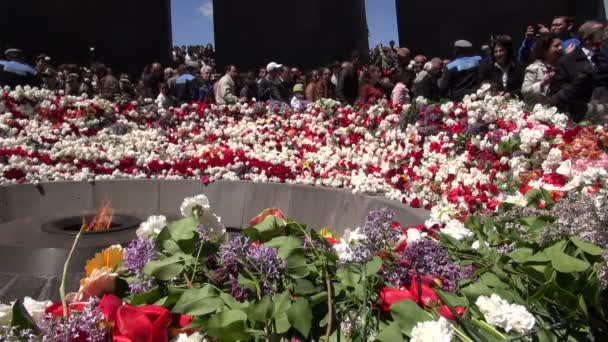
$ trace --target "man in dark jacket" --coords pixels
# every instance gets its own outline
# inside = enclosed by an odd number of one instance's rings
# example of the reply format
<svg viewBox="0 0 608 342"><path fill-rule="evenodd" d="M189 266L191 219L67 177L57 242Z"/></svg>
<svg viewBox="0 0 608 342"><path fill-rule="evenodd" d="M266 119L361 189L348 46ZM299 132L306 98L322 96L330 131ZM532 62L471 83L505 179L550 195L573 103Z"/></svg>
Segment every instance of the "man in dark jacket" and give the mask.
<svg viewBox="0 0 608 342"><path fill-rule="evenodd" d="M266 77L260 80L258 86L258 100L263 101L275 101L288 102L284 100L280 90L282 86L280 75L283 65L274 62L270 62L267 66L266 70L267 72Z"/></svg>
<svg viewBox="0 0 608 342"><path fill-rule="evenodd" d="M571 53L564 56L557 63L555 69L555 76L551 84L550 91L551 95L550 104L569 114L573 121L578 122L582 120L587 112L589 102L593 93L594 87L594 77L596 69L595 65L599 48L603 37L603 31L604 27L602 23L595 21L588 21L579 27L579 35L582 44Z"/></svg>
<svg viewBox="0 0 608 342"><path fill-rule="evenodd" d="M339 101L346 104L353 104L356 100L358 96L359 90L359 82L357 72L351 62L345 62L342 64L342 68L338 76L338 84L336 88L336 96Z"/></svg>
<svg viewBox="0 0 608 342"><path fill-rule="evenodd" d="M472 54L472 44L465 40L460 40L455 42L455 53L456 59L449 63L446 67L439 82L439 88L441 97L446 97L452 100L457 101L462 100L465 95L475 92L478 86L478 74L481 57Z"/></svg>
<svg viewBox="0 0 608 342"><path fill-rule="evenodd" d="M17 85L26 86L26 85L35 86L39 84L38 76L38 72L33 68L25 63L21 50L17 49L7 49L5 53L6 60L0 60L0 86L8 86L12 88L16 87Z"/></svg>

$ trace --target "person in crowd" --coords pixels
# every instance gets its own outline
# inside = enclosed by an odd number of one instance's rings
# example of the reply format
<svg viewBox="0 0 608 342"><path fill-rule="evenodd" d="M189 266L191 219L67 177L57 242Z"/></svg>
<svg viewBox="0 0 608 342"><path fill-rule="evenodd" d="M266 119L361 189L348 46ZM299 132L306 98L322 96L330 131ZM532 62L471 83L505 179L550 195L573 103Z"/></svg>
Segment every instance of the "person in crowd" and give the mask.
<svg viewBox="0 0 608 342"><path fill-rule="evenodd" d="M285 65L281 68L280 81L281 81L279 89L281 93L282 102L287 102L292 96L292 91L295 84L294 81L291 68Z"/></svg>
<svg viewBox="0 0 608 342"><path fill-rule="evenodd" d="M245 77L244 84L240 92L240 98L244 99L248 102L251 101L258 96L258 84L256 80L256 75L254 71L249 71Z"/></svg>
<svg viewBox="0 0 608 342"><path fill-rule="evenodd" d="M373 65L369 67L369 68L362 79L359 91L359 96L362 102L367 103L372 103L384 97L384 91L380 84L382 74L379 66Z"/></svg>
<svg viewBox="0 0 608 342"><path fill-rule="evenodd" d="M183 103L192 101L198 97L198 89L196 85L195 77L194 75L199 68L199 64L194 61L187 61L185 67L184 72L177 77L175 81L174 92L171 92L175 98L178 103ZM146 90L146 96L148 93ZM160 93L160 86L159 91Z"/></svg>
<svg viewBox="0 0 608 342"><path fill-rule="evenodd" d="M488 83L492 86L494 90L507 93L512 95L519 96L521 90L523 79L523 71L519 64L515 59L512 38L507 35L499 35L494 42L492 58L485 59L480 63L479 72L479 81L482 83Z"/></svg>
<svg viewBox="0 0 608 342"><path fill-rule="evenodd" d="M145 102L146 98L146 91L145 86L143 80L139 80L135 88L136 100L140 103L141 103Z"/></svg>
<svg viewBox="0 0 608 342"><path fill-rule="evenodd" d="M563 49L561 44L561 40L557 34L551 33L542 33L537 38L533 46L532 56L536 60L525 69L524 77L521 92L525 101L529 103L536 103L547 104L549 100L548 94L551 83L555 75L555 66L558 60L563 55Z"/></svg>
<svg viewBox="0 0 608 342"><path fill-rule="evenodd" d="M342 64L338 61L334 61L336 62L332 63L331 70L332 74L331 78L331 82L334 88L337 87L338 83L338 78L342 68Z"/></svg>
<svg viewBox="0 0 608 342"><path fill-rule="evenodd" d="M580 41L578 40L574 31L575 25L575 21L573 17L563 16L558 16L553 19L550 29L541 24L534 26L528 26L526 31L525 36L519 51L518 58L519 62L523 64L528 64L530 62L534 40L537 35L551 32L557 35L561 40L564 51L573 51L575 47L580 45Z"/></svg>
<svg viewBox="0 0 608 342"><path fill-rule="evenodd" d="M473 46L469 41L463 40L459 40L454 43L454 51L455 59L446 66L438 83L440 96L448 98L455 101L460 101L465 95L470 94L476 91L478 84L479 65L482 57L473 54Z"/></svg>
<svg viewBox="0 0 608 342"><path fill-rule="evenodd" d="M61 87L58 74L57 73L53 68L49 67L42 72L41 76L42 80L41 87L44 89L50 90L52 91L59 90Z"/></svg>
<svg viewBox="0 0 608 342"><path fill-rule="evenodd" d="M7 86L14 87L18 85L28 85L33 86L38 85L38 71L26 63L22 51L18 49L7 49L4 53L6 60L0 60L0 86Z"/></svg>
<svg viewBox="0 0 608 342"><path fill-rule="evenodd" d="M111 74L106 66L102 64L97 64L94 68L95 75L96 75L98 80L97 85L98 89L97 90L100 96L105 99L109 100L113 100L115 96L119 94L119 83L117 79Z"/></svg>
<svg viewBox="0 0 608 342"><path fill-rule="evenodd" d="M331 80L332 76L332 72L330 68L322 68L317 72L320 76L319 80L316 84L314 92L314 98L317 100L321 99L334 98L334 86Z"/></svg>
<svg viewBox="0 0 608 342"><path fill-rule="evenodd" d="M201 68L199 79L201 80L197 83L198 89L198 93L197 100L202 101L208 103L214 103L214 93L212 77L212 70L211 66L206 65Z"/></svg>
<svg viewBox="0 0 608 342"><path fill-rule="evenodd" d="M81 95L80 91L81 85L79 80L79 76L78 74L73 72L73 73L68 74L68 77L65 86L65 94L71 96L76 96Z"/></svg>
<svg viewBox="0 0 608 342"><path fill-rule="evenodd" d="M598 51L604 36L604 25L596 21L586 21L579 29L579 37L582 44L575 48L572 52L567 54L558 61L555 68L555 76L550 86L550 90L551 98L549 102L551 105L555 106L561 111L568 113L573 121L578 122L582 120L587 112L588 106L592 96L594 87L594 75L597 58L596 53Z"/></svg>
<svg viewBox="0 0 608 342"><path fill-rule="evenodd" d="M280 78L280 73L283 68L283 65L274 62L270 62L266 68L267 74L265 78L259 83L258 88L258 99L261 101L279 101L284 102L280 90L282 86L282 82Z"/></svg>
<svg viewBox="0 0 608 342"><path fill-rule="evenodd" d="M360 59L360 55L358 51L351 52L350 60L342 63L337 80L336 91L336 97L338 101L349 104L353 104L359 95L359 82L360 76L358 70Z"/></svg>
<svg viewBox="0 0 608 342"><path fill-rule="evenodd" d="M162 108L167 109L175 105L176 104L175 99L170 93L169 88L166 82L163 82L159 83L159 94L156 99L155 102L159 108Z"/></svg>
<svg viewBox="0 0 608 342"><path fill-rule="evenodd" d="M316 94L316 90L317 86L320 81L319 71L317 70L312 70L310 74L310 81L306 87L305 92L305 96L307 100L313 102L317 100Z"/></svg>
<svg viewBox="0 0 608 342"><path fill-rule="evenodd" d="M226 68L226 72L224 76L219 80L218 87L215 97L216 104L222 105L236 104L239 100L244 103L245 99L239 99L236 94L236 80L239 74L236 66L232 65L228 65Z"/></svg>
<svg viewBox="0 0 608 342"><path fill-rule="evenodd" d="M258 85L265 79L267 74L267 70L265 67L261 67L258 71L257 79L256 82Z"/></svg>
<svg viewBox="0 0 608 342"><path fill-rule="evenodd" d="M131 99L135 97L135 90L128 74L121 74L119 79L120 95L124 102L126 102L130 99Z"/></svg>
<svg viewBox="0 0 608 342"><path fill-rule="evenodd" d="M297 111L304 111L311 102L309 101L305 98L304 89L304 85L302 84L296 84L293 89L292 91L294 95L291 100L290 104L293 109Z"/></svg>
<svg viewBox="0 0 608 342"><path fill-rule="evenodd" d="M421 96L430 100L437 101L440 99L439 93L438 80L443 67L442 60L436 57L424 64L423 70L417 76L414 82L413 92L415 97Z"/></svg>
<svg viewBox="0 0 608 342"><path fill-rule="evenodd" d="M179 64L175 72L175 75L167 80L167 84L169 88L169 90L174 96L176 93L176 82L178 77L182 75L186 74L186 66L183 62L182 64Z"/></svg>
<svg viewBox="0 0 608 342"><path fill-rule="evenodd" d="M36 55L35 64L35 69L40 73L44 72L47 68L51 68L52 67L51 62L51 58L45 54L41 54L37 56Z"/></svg>
<svg viewBox="0 0 608 342"><path fill-rule="evenodd" d="M405 83L407 80L400 79L404 74L395 74L394 77L393 82L395 85L391 93L391 101L394 107L400 107L411 102L410 90L408 88Z"/></svg>
<svg viewBox="0 0 608 342"><path fill-rule="evenodd" d="M172 69L174 68L168 67L164 69L164 81L167 81L172 78L177 74L176 71L177 70Z"/></svg>
<svg viewBox="0 0 608 342"><path fill-rule="evenodd" d="M92 96L93 92L93 88L92 83L93 75L92 71L86 68L85 67L82 71L82 81L80 85L79 92L79 94L85 94L90 97Z"/></svg>
<svg viewBox="0 0 608 342"><path fill-rule="evenodd" d="M414 64L413 69L416 75L423 70L424 65L427 61L427 60L426 56L422 55L416 55L414 59Z"/></svg>
<svg viewBox="0 0 608 342"><path fill-rule="evenodd" d="M148 98L156 98L159 93L159 84L164 81L164 71L160 63L153 63L150 68L148 73L144 74L142 79L143 79L146 86L146 92Z"/></svg>

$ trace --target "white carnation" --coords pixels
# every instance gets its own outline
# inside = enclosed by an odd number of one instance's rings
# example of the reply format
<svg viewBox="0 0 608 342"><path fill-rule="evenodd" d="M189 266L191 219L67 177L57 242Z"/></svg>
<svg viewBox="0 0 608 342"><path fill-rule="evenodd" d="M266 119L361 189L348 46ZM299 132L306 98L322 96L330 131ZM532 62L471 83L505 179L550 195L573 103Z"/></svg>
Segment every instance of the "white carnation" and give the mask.
<svg viewBox="0 0 608 342"><path fill-rule="evenodd" d="M527 310L524 306L516 304L511 304L507 311L508 323L505 331L510 332L508 331L513 330L519 334L525 334L529 332L535 325L535 319L533 315L527 311Z"/></svg>
<svg viewBox="0 0 608 342"><path fill-rule="evenodd" d="M0 327L6 327L10 326L12 318L12 306L4 304L0 304Z"/></svg>
<svg viewBox="0 0 608 342"><path fill-rule="evenodd" d="M520 334L524 334L530 331L534 326L536 322L534 317L524 306L516 304L511 304L506 301L496 294L492 294L490 297L484 296L480 296L475 303L483 315L487 323L492 326L502 328L507 332L514 331Z"/></svg>
<svg viewBox="0 0 608 342"><path fill-rule="evenodd" d="M137 229L136 233L138 237L143 238L148 238L154 234L158 235L161 231L167 224L167 220L165 216L160 215L158 216L150 216L146 221L141 223L140 228Z"/></svg>
<svg viewBox="0 0 608 342"><path fill-rule="evenodd" d="M450 342L454 333L454 328L445 318L441 317L438 321L428 321L417 323L413 329L411 335L411 342Z"/></svg>
<svg viewBox="0 0 608 342"><path fill-rule="evenodd" d="M446 225L441 231L441 233L459 241L465 240L474 236L473 232L472 232L464 226L464 224L457 220L450 220Z"/></svg>
<svg viewBox="0 0 608 342"><path fill-rule="evenodd" d="M189 336L186 334L179 334L174 341L175 342L200 342L207 341L207 340L204 336L197 332Z"/></svg>
<svg viewBox="0 0 608 342"><path fill-rule="evenodd" d="M180 207L181 214L185 217L189 217L193 215L193 209L197 207L201 207L204 212L210 210L210 204L208 199L205 195L201 194L193 197L188 197L184 199Z"/></svg>

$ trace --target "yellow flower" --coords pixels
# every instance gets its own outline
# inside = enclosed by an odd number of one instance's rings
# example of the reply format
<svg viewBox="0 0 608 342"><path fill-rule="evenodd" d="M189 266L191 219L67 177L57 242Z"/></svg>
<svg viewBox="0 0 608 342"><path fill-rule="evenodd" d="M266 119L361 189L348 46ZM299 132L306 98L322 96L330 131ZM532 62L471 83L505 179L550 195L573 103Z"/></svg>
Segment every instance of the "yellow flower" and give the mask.
<svg viewBox="0 0 608 342"><path fill-rule="evenodd" d="M327 238L331 238L335 239L336 238L331 230L331 229L326 227L326 228L321 229L319 233L322 237Z"/></svg>
<svg viewBox="0 0 608 342"><path fill-rule="evenodd" d="M410 177L406 174L402 174L401 177L403 180L408 180L409 178Z"/></svg>
<svg viewBox="0 0 608 342"><path fill-rule="evenodd" d="M303 168L308 168L310 167L310 163L309 161L305 161L303 164Z"/></svg>
<svg viewBox="0 0 608 342"><path fill-rule="evenodd" d="M116 245L105 249L95 255L92 259L88 260L85 267L86 277L90 277L94 270L102 269L105 268L111 270L113 269L123 261L123 250L120 245Z"/></svg>

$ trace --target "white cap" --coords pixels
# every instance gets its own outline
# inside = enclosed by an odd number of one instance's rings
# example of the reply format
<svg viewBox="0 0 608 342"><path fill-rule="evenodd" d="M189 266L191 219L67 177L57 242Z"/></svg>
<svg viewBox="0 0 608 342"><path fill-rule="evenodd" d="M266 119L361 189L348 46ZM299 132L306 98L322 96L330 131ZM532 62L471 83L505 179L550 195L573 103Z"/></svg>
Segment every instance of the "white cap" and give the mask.
<svg viewBox="0 0 608 342"><path fill-rule="evenodd" d="M455 42L454 46L458 48L469 48L473 47L472 43L466 40L459 40Z"/></svg>
<svg viewBox="0 0 608 342"><path fill-rule="evenodd" d="M284 65L273 62L270 62L267 66L266 68L267 72L271 72L276 69L284 67L282 66Z"/></svg>

